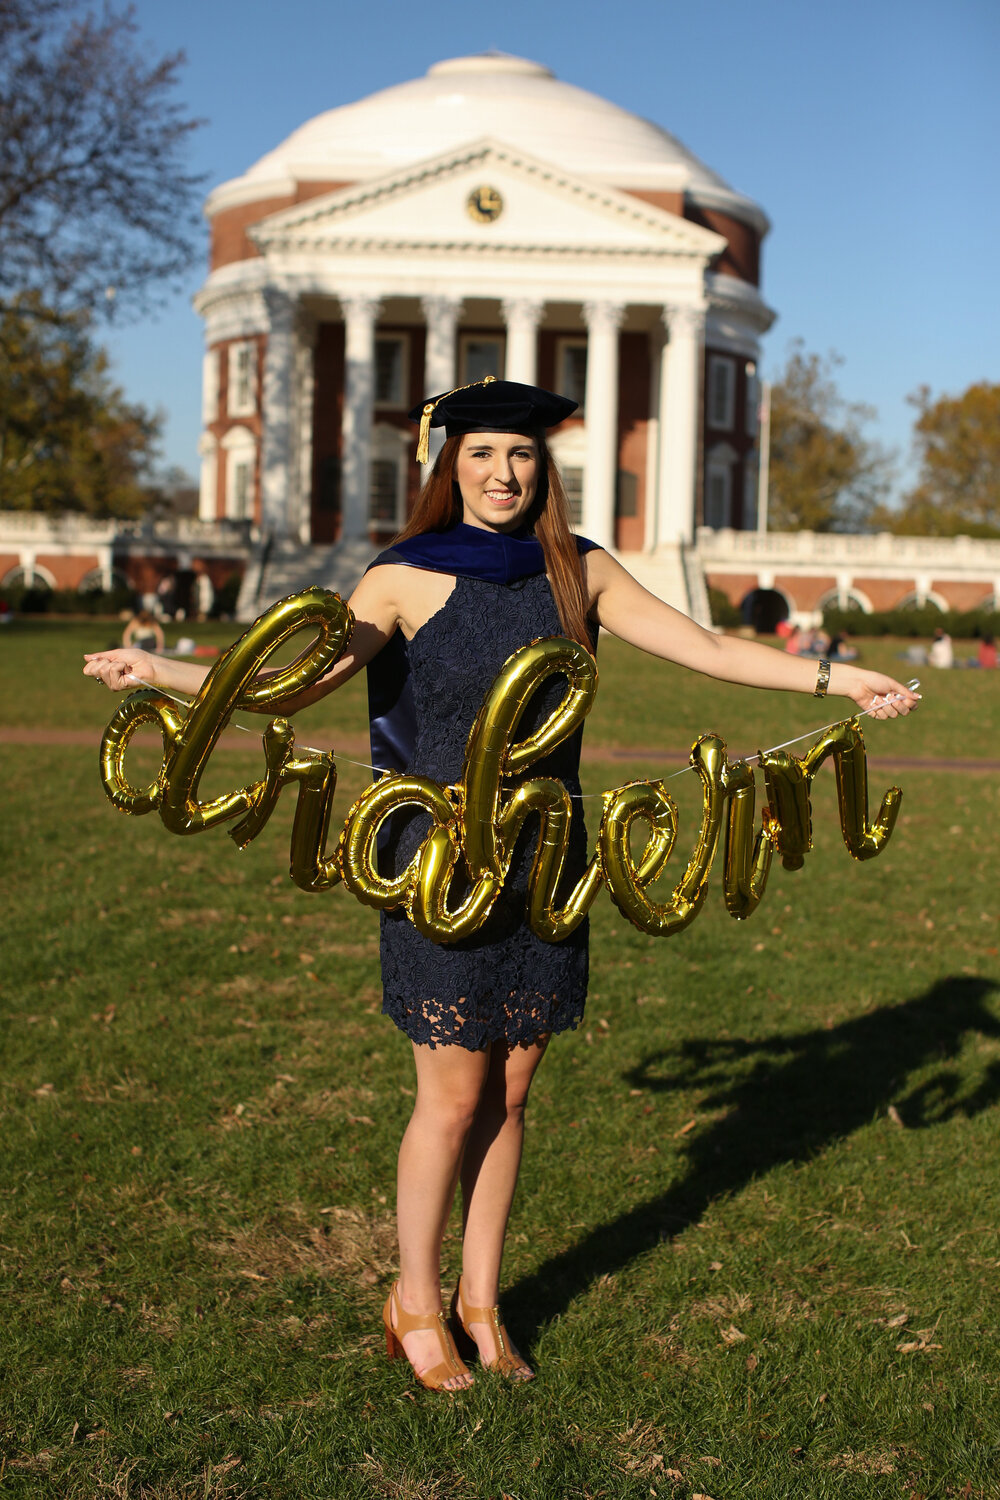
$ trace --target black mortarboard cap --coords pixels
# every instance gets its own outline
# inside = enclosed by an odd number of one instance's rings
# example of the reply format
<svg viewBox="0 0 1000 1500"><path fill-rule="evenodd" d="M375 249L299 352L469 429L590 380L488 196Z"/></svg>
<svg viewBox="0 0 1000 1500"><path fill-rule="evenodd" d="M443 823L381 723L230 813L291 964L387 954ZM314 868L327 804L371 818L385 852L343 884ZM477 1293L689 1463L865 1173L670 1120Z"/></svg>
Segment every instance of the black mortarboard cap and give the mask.
<svg viewBox="0 0 1000 1500"><path fill-rule="evenodd" d="M484 380L430 398L409 413L410 419L420 423L420 436L417 452L417 462L427 463L429 428L444 426L447 437L479 431L524 432L552 427L563 421L577 409L578 402L537 387L487 376Z"/></svg>

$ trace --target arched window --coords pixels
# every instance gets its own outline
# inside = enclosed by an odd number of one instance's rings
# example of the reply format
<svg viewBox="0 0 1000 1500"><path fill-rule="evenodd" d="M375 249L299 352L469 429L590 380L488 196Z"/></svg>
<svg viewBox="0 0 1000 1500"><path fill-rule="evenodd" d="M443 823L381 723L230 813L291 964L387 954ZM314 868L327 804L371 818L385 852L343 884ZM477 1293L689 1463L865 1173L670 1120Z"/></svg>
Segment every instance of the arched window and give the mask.
<svg viewBox="0 0 1000 1500"><path fill-rule="evenodd" d="M104 592L107 586L112 591L125 591L130 589L130 585L124 574L116 569L112 569L108 576L102 568L94 568L84 574L77 585L77 592L81 594Z"/></svg>
<svg viewBox="0 0 1000 1500"><path fill-rule="evenodd" d="M0 587L7 589L25 589L52 590L56 587L54 577L47 569L35 567L16 567L8 572L0 582Z"/></svg>
<svg viewBox="0 0 1000 1500"><path fill-rule="evenodd" d="M922 597L914 591L909 593L894 606L895 610L906 611L913 611L929 607L936 609L943 612L947 607L937 595L930 591Z"/></svg>

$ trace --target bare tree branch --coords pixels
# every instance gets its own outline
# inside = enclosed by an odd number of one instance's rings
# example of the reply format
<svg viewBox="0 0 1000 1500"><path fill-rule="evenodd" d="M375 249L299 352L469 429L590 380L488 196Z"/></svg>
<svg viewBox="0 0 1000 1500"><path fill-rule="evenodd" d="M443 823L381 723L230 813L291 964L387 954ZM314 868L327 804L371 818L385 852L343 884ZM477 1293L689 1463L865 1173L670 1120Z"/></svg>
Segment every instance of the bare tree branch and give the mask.
<svg viewBox="0 0 1000 1500"><path fill-rule="evenodd" d="M182 52L149 63L140 47L133 11L106 7L99 16L81 12L80 0L0 0L0 303L10 305L24 292L37 293L50 308L99 310L147 306L156 282L175 281L195 262L199 232L198 201L204 178L185 169L190 136L201 122L189 119L175 97Z"/></svg>

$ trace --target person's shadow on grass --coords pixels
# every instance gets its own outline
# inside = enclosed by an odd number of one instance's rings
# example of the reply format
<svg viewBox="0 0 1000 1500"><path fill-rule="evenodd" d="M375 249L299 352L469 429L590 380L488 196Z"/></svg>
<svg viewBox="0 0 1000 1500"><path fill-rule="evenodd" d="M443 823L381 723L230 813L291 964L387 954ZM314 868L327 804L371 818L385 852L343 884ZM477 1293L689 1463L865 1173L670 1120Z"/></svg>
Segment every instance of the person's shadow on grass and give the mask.
<svg viewBox="0 0 1000 1500"><path fill-rule="evenodd" d="M991 1062L975 1091L962 1094L958 1074L949 1065L958 1055L969 1032L1000 1038L1000 1023L984 1003L999 986L984 978L948 977L909 1001L877 1010L832 1028L751 1040L692 1037L678 1047L649 1054L624 1076L631 1085L655 1093L694 1087L705 1089L700 1109L727 1112L690 1138L687 1174L666 1191L592 1230L573 1247L551 1258L505 1292L505 1312L531 1337L601 1275L617 1272L636 1257L698 1221L715 1198L735 1192L776 1165L807 1159L893 1108L902 1126L920 1129L959 1114L971 1116L1000 1101L1000 1062ZM907 1090L907 1077L937 1062L935 1075Z"/></svg>

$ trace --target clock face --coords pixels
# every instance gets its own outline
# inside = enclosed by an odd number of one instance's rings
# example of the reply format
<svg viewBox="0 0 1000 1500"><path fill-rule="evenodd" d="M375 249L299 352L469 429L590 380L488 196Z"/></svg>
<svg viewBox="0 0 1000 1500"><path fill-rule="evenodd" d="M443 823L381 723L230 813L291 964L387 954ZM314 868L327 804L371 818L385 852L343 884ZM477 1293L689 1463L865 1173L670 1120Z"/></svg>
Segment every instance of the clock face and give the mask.
<svg viewBox="0 0 1000 1500"><path fill-rule="evenodd" d="M493 187L485 185L476 188L469 194L466 205L470 217L477 222L486 223L495 221L503 211L504 204L501 194Z"/></svg>

